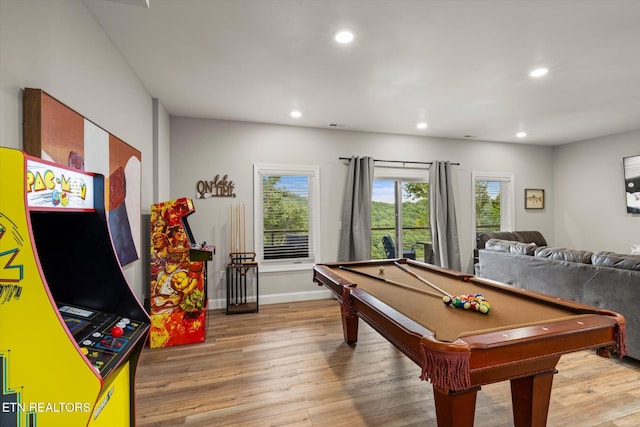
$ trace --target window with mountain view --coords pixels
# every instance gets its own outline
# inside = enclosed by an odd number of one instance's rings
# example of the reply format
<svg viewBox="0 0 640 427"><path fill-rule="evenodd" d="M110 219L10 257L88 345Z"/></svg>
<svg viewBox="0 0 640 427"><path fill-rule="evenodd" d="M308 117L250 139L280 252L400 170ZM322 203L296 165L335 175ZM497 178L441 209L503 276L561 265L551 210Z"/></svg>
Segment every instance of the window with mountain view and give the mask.
<svg viewBox="0 0 640 427"><path fill-rule="evenodd" d="M372 259L378 259L407 257L424 261L424 242L430 241L428 198L428 183L389 178L374 180L371 206L372 248Z"/></svg>
<svg viewBox="0 0 640 427"><path fill-rule="evenodd" d="M319 171L317 167L256 165L254 172L256 218L255 222L256 234L256 251L261 259L268 263L292 264L313 263L317 249L317 237L319 221L318 192Z"/></svg>

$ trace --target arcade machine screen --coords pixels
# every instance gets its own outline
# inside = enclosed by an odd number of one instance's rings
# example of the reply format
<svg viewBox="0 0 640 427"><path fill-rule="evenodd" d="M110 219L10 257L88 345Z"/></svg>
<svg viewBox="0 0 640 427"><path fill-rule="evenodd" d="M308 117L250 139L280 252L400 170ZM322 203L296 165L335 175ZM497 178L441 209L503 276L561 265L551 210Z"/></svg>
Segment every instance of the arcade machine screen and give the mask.
<svg viewBox="0 0 640 427"><path fill-rule="evenodd" d="M104 226L96 212L45 212L35 211L30 213L34 240L39 251L41 266L58 309L69 331L85 355L102 376L106 377L130 348L130 343L135 343L146 330L147 324L136 319L144 319L139 307L125 302L121 295L122 288L129 285L123 282L117 259L109 241L100 237L100 231Z"/></svg>

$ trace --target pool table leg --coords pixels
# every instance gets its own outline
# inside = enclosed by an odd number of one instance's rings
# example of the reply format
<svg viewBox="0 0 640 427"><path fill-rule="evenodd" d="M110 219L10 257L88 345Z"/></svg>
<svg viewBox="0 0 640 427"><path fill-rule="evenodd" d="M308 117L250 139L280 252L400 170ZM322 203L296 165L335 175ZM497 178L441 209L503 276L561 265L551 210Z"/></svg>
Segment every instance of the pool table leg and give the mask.
<svg viewBox="0 0 640 427"><path fill-rule="evenodd" d="M553 378L556 370L518 379L511 380L511 387L514 423L516 427L527 426L525 427L546 426L550 400Z"/></svg>
<svg viewBox="0 0 640 427"><path fill-rule="evenodd" d="M477 393L481 387L475 387L467 390L456 392L449 392L443 391L434 386L434 397L436 410L437 422L438 427L463 427L465 426L472 427L474 423L475 409Z"/></svg>
<svg viewBox="0 0 640 427"><path fill-rule="evenodd" d="M359 320L358 316L344 310L341 311L342 317L342 322L344 339L347 344L351 346L355 345L357 341L358 333L358 326Z"/></svg>

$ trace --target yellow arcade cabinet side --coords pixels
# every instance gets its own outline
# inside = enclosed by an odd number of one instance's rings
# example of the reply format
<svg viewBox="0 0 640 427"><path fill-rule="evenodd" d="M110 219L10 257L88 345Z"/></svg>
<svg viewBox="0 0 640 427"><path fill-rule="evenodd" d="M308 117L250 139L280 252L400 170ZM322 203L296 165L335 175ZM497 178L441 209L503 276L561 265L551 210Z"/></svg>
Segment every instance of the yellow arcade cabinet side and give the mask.
<svg viewBox="0 0 640 427"><path fill-rule="evenodd" d="M0 386L0 426L18 427L135 426L134 389L136 366L148 333L150 319L131 290L118 262L109 233L104 196L104 177L63 167L26 155L21 151L0 147Z"/></svg>

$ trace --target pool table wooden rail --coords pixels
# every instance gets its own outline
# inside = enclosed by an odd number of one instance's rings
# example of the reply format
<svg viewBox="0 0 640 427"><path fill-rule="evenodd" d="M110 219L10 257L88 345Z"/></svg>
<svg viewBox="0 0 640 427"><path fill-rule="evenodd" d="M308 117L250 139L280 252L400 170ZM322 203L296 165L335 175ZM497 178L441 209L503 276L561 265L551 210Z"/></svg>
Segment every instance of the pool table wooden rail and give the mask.
<svg viewBox="0 0 640 427"><path fill-rule="evenodd" d="M333 269L349 263L328 263L314 266L314 282L321 286L323 285L334 293L340 304L342 312L343 329L345 342L349 345L355 345L357 341L358 329L358 317L360 317L418 365L422 366L422 360L420 344L422 338L429 335L434 336L432 332L366 292L358 289L357 284L348 280L341 275L335 273ZM395 260L370 261L358 262L357 265L378 265L387 263L393 267L393 261L404 263L412 260L399 259ZM452 273L462 281L474 276L439 268L434 266L435 270L445 274Z"/></svg>

